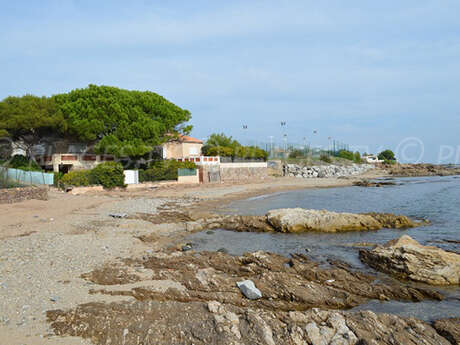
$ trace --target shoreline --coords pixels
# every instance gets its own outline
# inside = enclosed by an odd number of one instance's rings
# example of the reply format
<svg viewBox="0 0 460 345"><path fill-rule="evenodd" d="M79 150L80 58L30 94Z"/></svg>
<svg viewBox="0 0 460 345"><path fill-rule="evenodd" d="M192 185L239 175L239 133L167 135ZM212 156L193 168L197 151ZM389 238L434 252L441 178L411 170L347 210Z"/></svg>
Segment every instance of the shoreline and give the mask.
<svg viewBox="0 0 460 345"><path fill-rule="evenodd" d="M235 184L196 186L167 186L153 190L119 191L73 195L52 191L49 201L30 200L16 204L0 205L0 289L4 292L0 298L0 343L15 344L41 345L45 336L47 344L56 345L93 344L80 338L54 336L42 311L60 309L65 311L86 303L134 301L129 295L91 293L92 290L107 289L107 286L89 282L81 276L106 265L126 266L126 260L137 260L154 255L180 255L181 240L192 233L180 226L180 220L174 216L188 212L205 213L220 209L232 201L303 189L348 187L358 180L390 177L383 170L345 178L304 179L294 178L271 178L263 182L254 182ZM133 269L128 266L121 276L139 275L146 284L160 284L159 289L166 289L171 282L158 283L149 276L150 269ZM158 222L135 217L117 219L109 216L111 212L133 214L151 214L159 218ZM114 291L145 286L140 283L119 282Z"/></svg>

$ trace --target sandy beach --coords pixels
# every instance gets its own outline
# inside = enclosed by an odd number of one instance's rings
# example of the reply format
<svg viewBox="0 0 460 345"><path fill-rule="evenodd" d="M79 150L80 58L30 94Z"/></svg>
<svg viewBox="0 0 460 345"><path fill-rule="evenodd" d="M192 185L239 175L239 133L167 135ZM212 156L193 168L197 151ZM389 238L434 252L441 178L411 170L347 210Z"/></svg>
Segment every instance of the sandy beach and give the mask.
<svg viewBox="0 0 460 345"><path fill-rule="evenodd" d="M166 208L172 210L210 211L233 200L284 191L308 188L326 188L352 185L355 180L384 176L384 171L372 171L363 176L343 179L329 178L319 179L274 178L264 181L237 184L166 186L153 189L130 191L116 191L75 195L55 190L50 191L48 201L31 200L0 206L0 268L0 344L91 344L83 339L54 336L46 321L45 311L60 308L67 309L83 303L98 301L116 301L124 298L89 294L90 285L79 276L107 263L112 263L125 258L132 258L179 243L184 234L184 230L172 224L156 225L142 219L118 219L110 217L110 213L135 213L155 214ZM153 231L156 238L156 242L144 243L138 237L151 235Z"/></svg>
<svg viewBox="0 0 460 345"><path fill-rule="evenodd" d="M349 186L360 180L386 176L384 171L374 170L363 175L345 178L302 179L296 178L271 178L264 181L236 184L202 185L165 185L132 191L117 191L91 192L80 195L74 195L51 189L48 201L32 200L0 206L0 344L54 345L99 344L101 340L98 336L81 338L68 336L68 331L61 330L65 336L56 336L57 327L50 327L50 319L60 320L60 316L49 312L55 310L66 310L103 303L120 302L132 303L140 298L126 292L147 288L160 292L159 298L170 298L171 288L184 289L180 279L187 279L187 272L174 273L183 277L178 280L152 278L158 274L162 275L160 267L150 267L144 263L156 257L161 258L168 254L173 259L184 244L184 237L191 234L178 217L188 214L208 213L220 208L230 201L278 192L311 188L325 188ZM381 287L395 294L396 298L405 298L406 293L398 287ZM327 285L320 287L326 294L322 298L327 301ZM174 313L175 304L167 308L168 313ZM367 278L361 278L360 284L366 284ZM117 219L113 214L124 216ZM110 285L110 294L105 290ZM421 290L420 296L427 293ZM189 308L197 307L192 303Z"/></svg>

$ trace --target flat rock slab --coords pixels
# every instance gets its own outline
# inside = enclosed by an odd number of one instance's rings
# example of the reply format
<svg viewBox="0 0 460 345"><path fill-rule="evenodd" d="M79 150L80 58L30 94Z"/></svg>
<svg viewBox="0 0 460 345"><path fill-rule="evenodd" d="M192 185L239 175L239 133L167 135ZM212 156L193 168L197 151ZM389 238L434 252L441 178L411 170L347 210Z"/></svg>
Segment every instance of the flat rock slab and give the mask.
<svg viewBox="0 0 460 345"><path fill-rule="evenodd" d="M409 236L405 235L398 239L390 241L383 246L378 246L372 250L361 250L359 254L361 261L367 264L374 269L390 274L399 278L435 285L456 285L460 283L460 255L455 253L445 251L439 248L431 246L423 246Z"/></svg>
<svg viewBox="0 0 460 345"><path fill-rule="evenodd" d="M379 213L360 214L346 213L340 213L323 210L310 210L299 208L294 208L290 209L280 209L267 212L267 221L274 227L276 231L291 233L309 231L332 232L374 230L385 228L408 228L421 225L412 221L407 217L398 215Z"/></svg>

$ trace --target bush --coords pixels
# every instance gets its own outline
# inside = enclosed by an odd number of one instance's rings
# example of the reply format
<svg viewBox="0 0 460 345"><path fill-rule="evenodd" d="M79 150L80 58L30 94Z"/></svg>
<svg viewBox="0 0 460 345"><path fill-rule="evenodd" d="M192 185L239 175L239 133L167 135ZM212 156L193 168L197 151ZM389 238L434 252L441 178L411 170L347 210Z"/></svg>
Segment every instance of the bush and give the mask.
<svg viewBox="0 0 460 345"><path fill-rule="evenodd" d="M361 156L361 155L358 151L354 153L354 159L353 159L355 163L361 163L363 162Z"/></svg>
<svg viewBox="0 0 460 345"><path fill-rule="evenodd" d="M355 159L353 152L346 150L340 150L337 156L341 158L349 160L354 161L354 157Z"/></svg>
<svg viewBox="0 0 460 345"><path fill-rule="evenodd" d="M390 150L388 149L383 151L378 154L378 158L379 160L390 161L396 161L395 154Z"/></svg>
<svg viewBox="0 0 460 345"><path fill-rule="evenodd" d="M89 170L74 170L76 171L71 171L62 176L57 182L58 184L56 185L66 185L78 187L83 186L87 186L91 185L91 171ZM55 174L55 180L57 175L58 176L60 175L56 174Z"/></svg>
<svg viewBox="0 0 460 345"><path fill-rule="evenodd" d="M7 167L12 168L19 169L27 171L42 171L41 167L32 159L30 159L22 155L14 155L7 163Z"/></svg>
<svg viewBox="0 0 460 345"><path fill-rule="evenodd" d="M64 175L62 172L53 172L54 176L53 183L54 187L60 187L61 185L61 181Z"/></svg>
<svg viewBox="0 0 460 345"><path fill-rule="evenodd" d="M112 162L106 162L98 165L90 171L90 180L91 184L97 184L101 185L105 188L110 189L117 187L125 187L124 180L124 173L123 167L120 163Z"/></svg>
<svg viewBox="0 0 460 345"><path fill-rule="evenodd" d="M332 163L332 161L331 157L327 154L324 153L320 155L320 160L327 163Z"/></svg>
<svg viewBox="0 0 460 345"><path fill-rule="evenodd" d="M139 171L139 178L140 182L156 181L165 180L176 180L178 177L178 168L187 168L191 169L196 168L196 164L193 162L179 162L175 160L162 160L160 161L156 161L151 163L147 169Z"/></svg>

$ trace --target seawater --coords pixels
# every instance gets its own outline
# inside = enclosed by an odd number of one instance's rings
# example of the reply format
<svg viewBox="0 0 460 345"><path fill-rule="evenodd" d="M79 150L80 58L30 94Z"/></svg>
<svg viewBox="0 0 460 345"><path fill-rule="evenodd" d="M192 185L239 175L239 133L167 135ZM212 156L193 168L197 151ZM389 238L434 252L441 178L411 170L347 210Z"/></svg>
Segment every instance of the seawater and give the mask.
<svg viewBox="0 0 460 345"><path fill-rule="evenodd" d="M200 251L204 250L213 251L224 248L231 254L236 255L261 250L272 252L287 256L293 253L302 253L325 265L329 259L345 261L358 270L379 275L385 280L390 278L373 270L360 262L358 254L361 245L365 243L381 244L406 234L425 245L434 245L444 249L460 253L460 229L460 178L456 176L449 177L432 177L391 179L396 185L380 187L350 187L300 190L274 194L232 202L219 211L244 215L262 215L271 209L299 207L309 209L325 209L330 211L359 213L370 212L386 212L405 215L418 219L428 219L432 224L425 226L407 230L387 229L375 231L336 233L336 234L311 232L300 234L256 233L242 233L227 231L201 232L188 237L194 245L194 249ZM354 309L368 309L378 312L389 312L405 316L412 316L427 320L445 317L460 317L460 287L435 288L447 297L443 302L427 301L417 303L387 302L373 301Z"/></svg>

